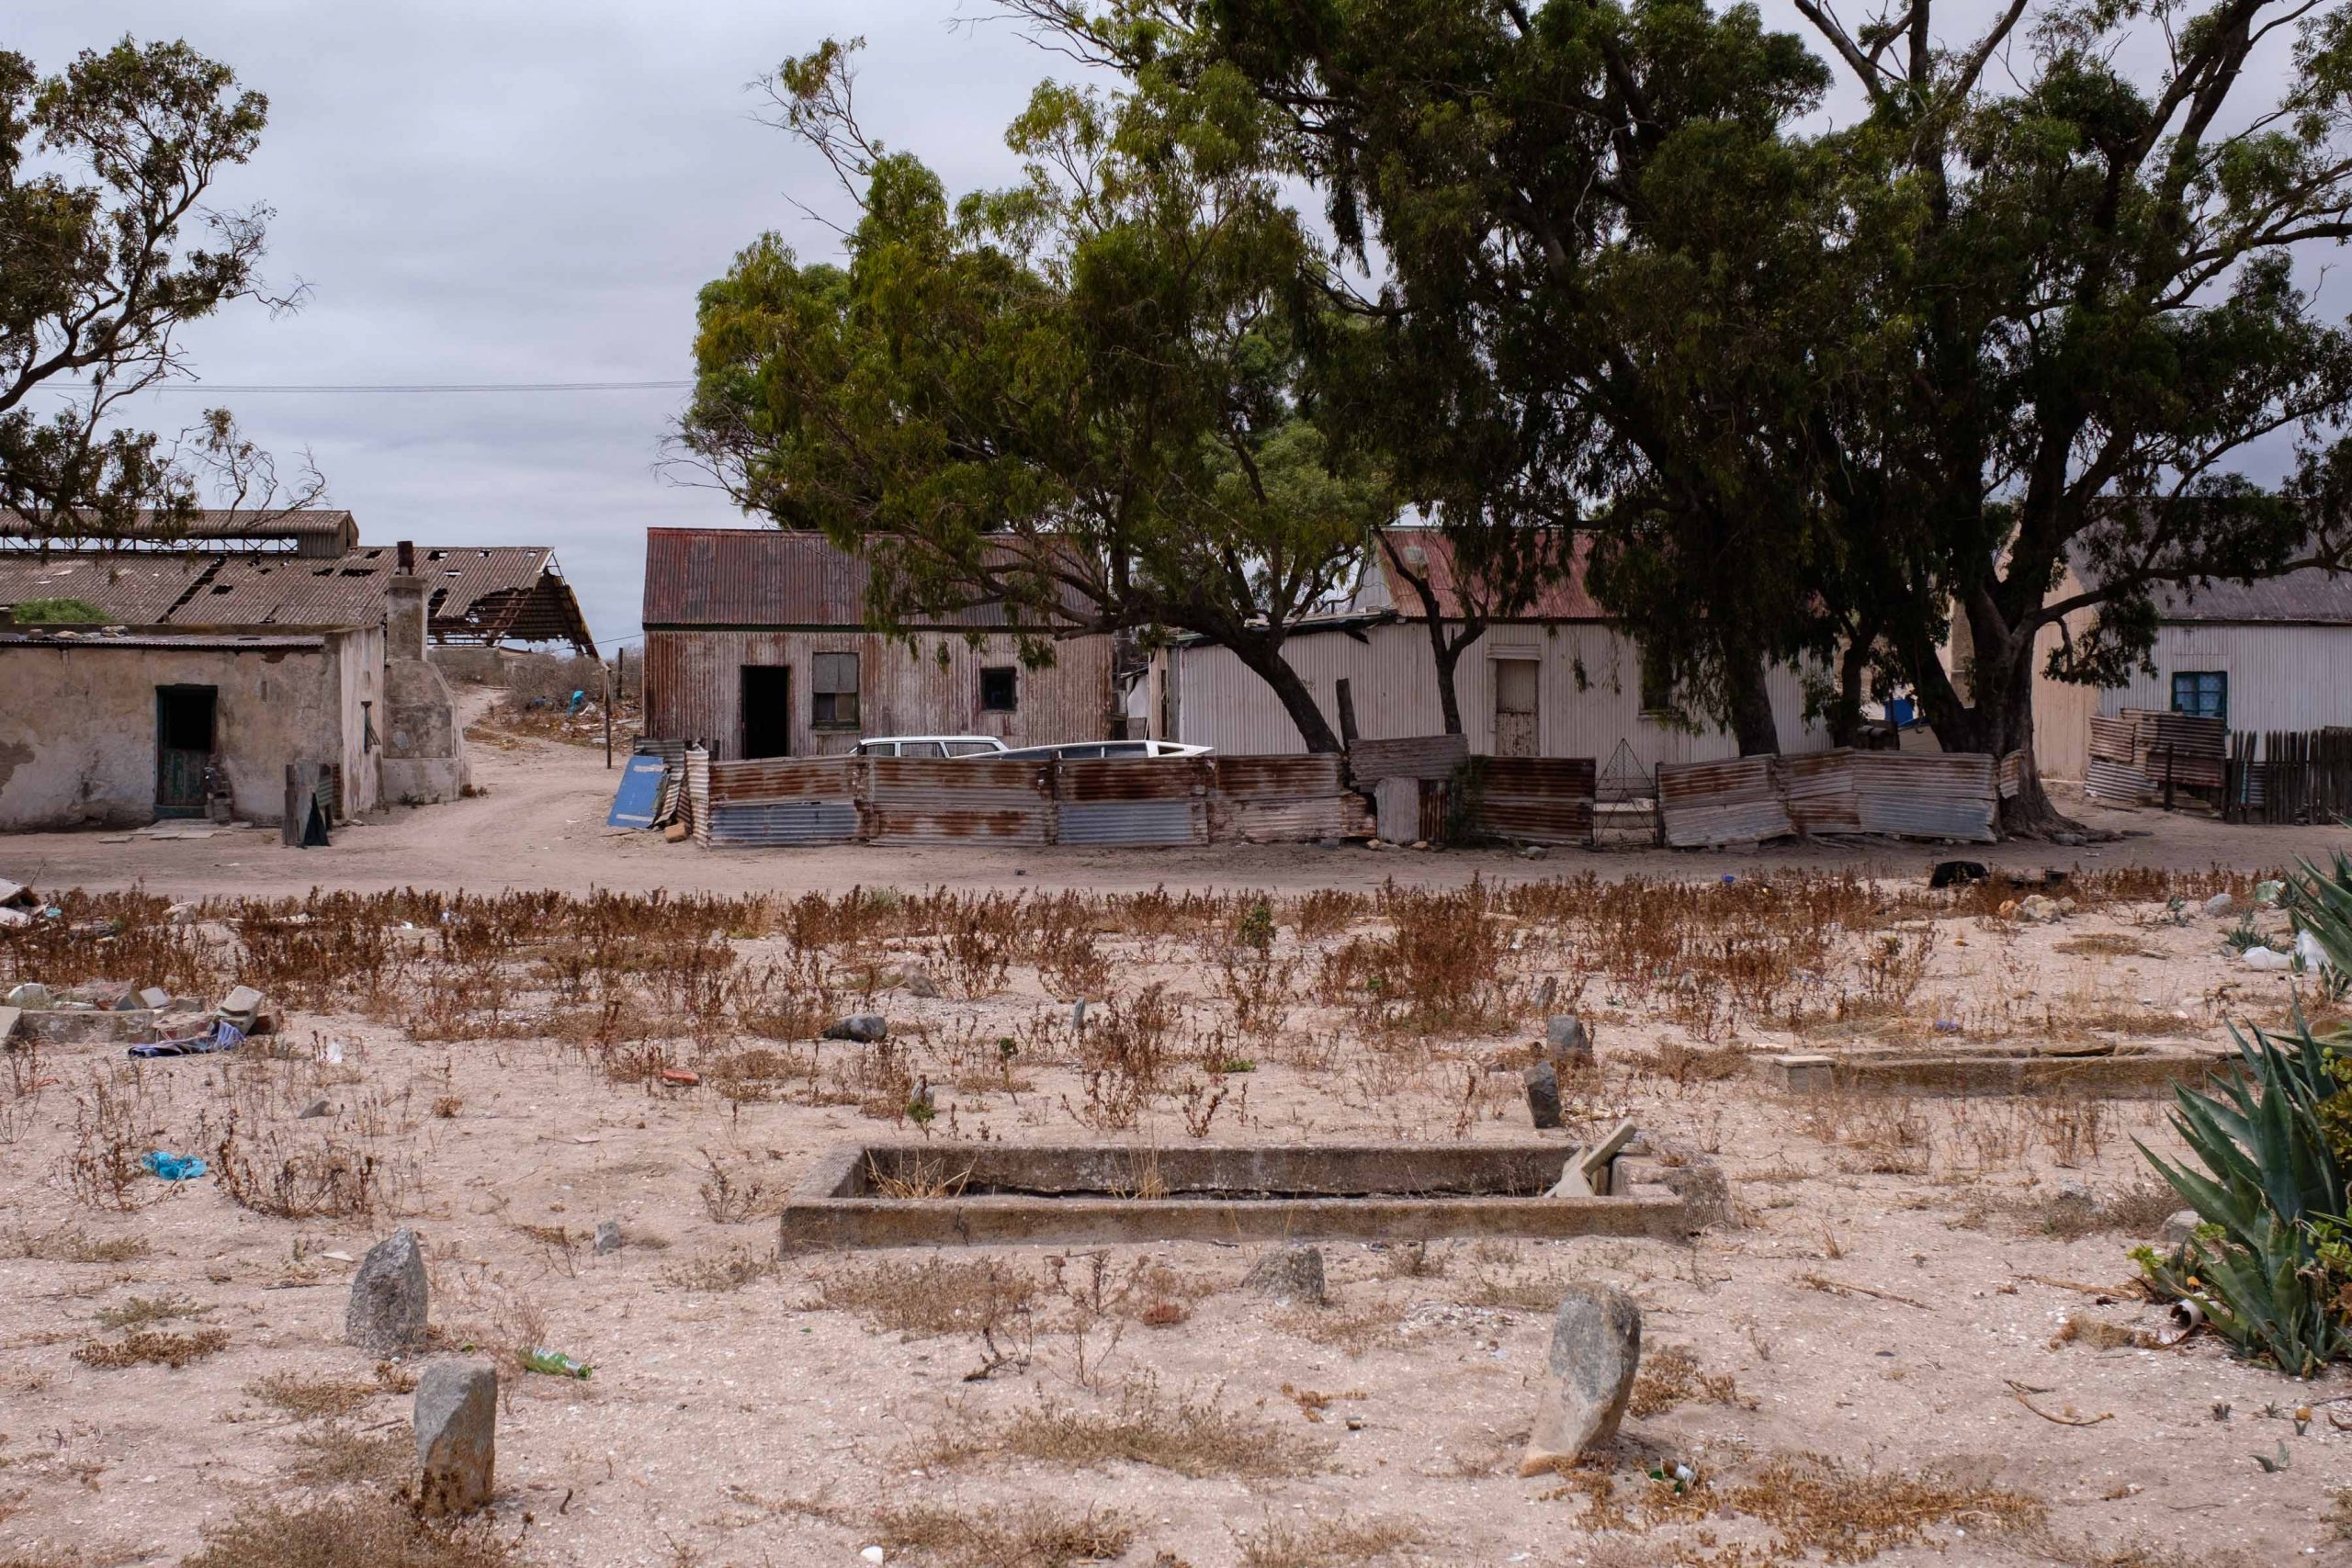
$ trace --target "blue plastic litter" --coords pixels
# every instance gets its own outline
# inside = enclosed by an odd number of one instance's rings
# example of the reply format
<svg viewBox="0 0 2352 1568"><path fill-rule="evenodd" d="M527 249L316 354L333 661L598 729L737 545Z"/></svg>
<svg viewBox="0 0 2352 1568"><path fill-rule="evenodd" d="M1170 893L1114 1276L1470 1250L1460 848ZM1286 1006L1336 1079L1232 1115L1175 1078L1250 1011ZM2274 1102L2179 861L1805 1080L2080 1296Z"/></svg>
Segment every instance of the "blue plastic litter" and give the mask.
<svg viewBox="0 0 2352 1568"><path fill-rule="evenodd" d="M175 1155L162 1150L151 1151L141 1157L141 1165L152 1174L167 1181L181 1182L203 1176L209 1168L202 1157Z"/></svg>
<svg viewBox="0 0 2352 1568"><path fill-rule="evenodd" d="M584 690L575 690L571 698L568 709L568 715L576 716L584 705L585 698Z"/></svg>

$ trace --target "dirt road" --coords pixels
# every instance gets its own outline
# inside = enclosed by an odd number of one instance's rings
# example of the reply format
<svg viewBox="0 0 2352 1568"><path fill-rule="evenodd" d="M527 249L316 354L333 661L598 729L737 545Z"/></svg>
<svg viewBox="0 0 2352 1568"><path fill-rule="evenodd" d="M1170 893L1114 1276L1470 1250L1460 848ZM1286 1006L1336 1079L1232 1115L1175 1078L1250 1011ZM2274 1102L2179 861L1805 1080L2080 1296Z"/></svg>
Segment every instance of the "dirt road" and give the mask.
<svg viewBox="0 0 2352 1568"><path fill-rule="evenodd" d="M228 828L197 839L88 832L0 835L0 876L46 889L143 887L169 897L300 894L319 886L368 892L393 888L611 890L838 891L855 886L1080 888L1102 891L1194 887L1430 885L1581 874L1710 877L1790 866L1913 875L1954 854L2020 869L2053 864L2273 867L2352 847L2352 830L2232 826L2188 815L2067 806L2086 822L2134 836L2075 850L2031 843L1958 849L1928 844L1775 846L1753 852L1558 851L1535 863L1502 850L1421 852L1302 845L1221 845L1194 850L979 848L711 851L603 827L618 773L605 771L602 750L475 735L474 774L481 796L440 807L388 808L338 831L332 848L284 848L275 829Z"/></svg>

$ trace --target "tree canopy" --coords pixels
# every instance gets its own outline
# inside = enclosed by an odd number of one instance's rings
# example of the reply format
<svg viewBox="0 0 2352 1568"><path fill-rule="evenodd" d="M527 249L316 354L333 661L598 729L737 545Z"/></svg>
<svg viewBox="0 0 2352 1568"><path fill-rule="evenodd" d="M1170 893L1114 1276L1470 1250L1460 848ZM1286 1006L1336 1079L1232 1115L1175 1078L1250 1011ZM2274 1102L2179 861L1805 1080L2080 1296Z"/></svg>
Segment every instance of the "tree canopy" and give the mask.
<svg viewBox="0 0 2352 1568"><path fill-rule="evenodd" d="M2346 10L2295 0L2225 0L2162 9L2012 0L1976 34L1945 40L1929 0L1844 24L1822 0L1796 0L1814 40L1764 29L1753 7L1679 0L1007 0L1062 43L1173 96L1240 75L1277 120L1269 146L1322 192L1340 248L1377 261L1386 284L1360 313L1441 369L1414 396L1450 400L1462 495L1577 497L1593 531L1593 591L1752 751L1774 745L1759 671L1771 660L1835 664L1831 709L1849 721L1866 679L1914 688L1947 748L2027 755L2013 827L2051 819L2030 758L2037 639L2077 609L2098 612L2087 636L2064 636L2043 668L2064 678L2109 681L2147 657L2155 592L2346 560L2342 419L2352 388L2346 334L2297 279L2302 254L2346 236ZM2297 447L2285 482L2257 483L2248 447L2284 434ZM1835 70L1849 78L1861 110L1826 125L1820 107ZM1399 473L1426 472L1404 441Z"/></svg>
<svg viewBox="0 0 2352 1568"><path fill-rule="evenodd" d="M1297 621L1348 586L1394 504L1385 477L1329 416L1307 373L1307 344L1337 326L1308 288L1310 243L1279 194L1264 149L1265 109L1238 77L1173 98L1042 86L1007 136L1026 164L1020 185L951 201L929 168L872 139L854 114L848 46L831 43L783 67L774 86L784 124L825 154L859 200L845 265L802 262L774 234L756 242L701 297L695 348L699 383L680 437L743 505L786 526L817 529L870 559L878 624L979 603L1002 603L1017 624L1061 632L1190 632L1224 646L1272 685L1312 750L1338 748L1329 722L1279 650Z"/></svg>
<svg viewBox="0 0 2352 1568"><path fill-rule="evenodd" d="M209 209L205 195L223 169L251 157L266 118L266 98L237 88L233 73L180 42L141 44L128 38L106 51L85 51L60 74L44 79L25 56L0 51L0 508L17 513L38 536L71 543L115 541L133 530L165 532L195 510L202 484L217 483L225 503L303 504L323 490L308 469L284 496L271 458L240 435L227 412L214 410L174 441L119 423L125 400L185 370L181 328L240 299L283 309L292 299L266 291L258 276L270 210Z"/></svg>

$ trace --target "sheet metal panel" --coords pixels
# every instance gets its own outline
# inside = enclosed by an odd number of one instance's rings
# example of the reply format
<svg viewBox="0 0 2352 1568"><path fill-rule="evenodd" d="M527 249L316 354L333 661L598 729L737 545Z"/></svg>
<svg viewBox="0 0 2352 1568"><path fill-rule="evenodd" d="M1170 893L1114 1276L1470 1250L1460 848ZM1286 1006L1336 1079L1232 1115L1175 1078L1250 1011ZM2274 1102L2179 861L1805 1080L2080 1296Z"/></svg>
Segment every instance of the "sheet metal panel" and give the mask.
<svg viewBox="0 0 2352 1568"><path fill-rule="evenodd" d="M1849 761L1863 831L1905 837L1994 841L1998 799L1995 760L1987 754L1856 752Z"/></svg>
<svg viewBox="0 0 2352 1568"><path fill-rule="evenodd" d="M2085 785L2086 794L2095 798L2125 803L2139 803L2152 795L2154 786L2128 762L2094 758L2087 767Z"/></svg>
<svg viewBox="0 0 2352 1568"><path fill-rule="evenodd" d="M986 759L941 760L871 759L867 818L868 835L876 843L941 844L970 840L1034 844L1049 842L1053 822L1049 762Z"/></svg>
<svg viewBox="0 0 2352 1568"><path fill-rule="evenodd" d="M1477 830L1493 836L1542 844L1577 844L1590 841L1598 763L1591 758L1479 758L1476 764L1478 790L1472 821Z"/></svg>
<svg viewBox="0 0 2352 1568"><path fill-rule="evenodd" d="M1783 797L1789 815L1799 830L1807 834L1858 833L1862 830L1849 750L1841 748L1828 752L1781 759Z"/></svg>
<svg viewBox="0 0 2352 1568"><path fill-rule="evenodd" d="M854 802L862 794L866 760L851 758L778 758L716 762L711 764L711 791L714 805L803 800L838 800Z"/></svg>
<svg viewBox="0 0 2352 1568"><path fill-rule="evenodd" d="M1335 795L1344 788L1341 758L1328 753L1291 756L1219 756L1213 759L1216 789L1230 800L1274 799L1279 800Z"/></svg>
<svg viewBox="0 0 2352 1568"><path fill-rule="evenodd" d="M1343 797L1336 792L1320 799L1214 801L1211 815L1211 832L1215 840L1250 842L1307 841L1346 836L1347 818Z"/></svg>
<svg viewBox="0 0 2352 1568"><path fill-rule="evenodd" d="M850 800L798 800L755 804L714 805L707 842L718 847L775 847L843 844L856 841L862 825L859 805Z"/></svg>
<svg viewBox="0 0 2352 1568"><path fill-rule="evenodd" d="M948 845L974 841L1042 846L1050 840L1051 807L1042 803L1034 809L962 807L950 808L874 805L865 808L866 837L875 843L899 846Z"/></svg>
<svg viewBox="0 0 2352 1568"><path fill-rule="evenodd" d="M1155 798L1059 803L1056 809L1056 838L1064 844L1148 846L1205 845L1209 840L1207 810L1204 798Z"/></svg>
<svg viewBox="0 0 2352 1568"><path fill-rule="evenodd" d="M1206 797L1214 773L1207 758L1136 759L1065 761L1056 764L1052 784L1056 799L1067 803L1093 803L1176 801Z"/></svg>
<svg viewBox="0 0 2352 1568"><path fill-rule="evenodd" d="M1697 847L1753 841L1794 834L1796 826L1776 787L1772 758L1745 757L1723 761L1659 766L1657 772L1660 813L1668 843L1675 847Z"/></svg>
<svg viewBox="0 0 2352 1568"><path fill-rule="evenodd" d="M611 828L647 829L654 825L659 815L658 809L668 774L666 765L659 754L634 754L623 769L622 777L605 824Z"/></svg>
<svg viewBox="0 0 2352 1568"><path fill-rule="evenodd" d="M1465 735L1437 735L1393 739L1359 740L1347 755L1349 771L1359 782L1377 782L1396 777L1442 782L1468 761L1469 750Z"/></svg>

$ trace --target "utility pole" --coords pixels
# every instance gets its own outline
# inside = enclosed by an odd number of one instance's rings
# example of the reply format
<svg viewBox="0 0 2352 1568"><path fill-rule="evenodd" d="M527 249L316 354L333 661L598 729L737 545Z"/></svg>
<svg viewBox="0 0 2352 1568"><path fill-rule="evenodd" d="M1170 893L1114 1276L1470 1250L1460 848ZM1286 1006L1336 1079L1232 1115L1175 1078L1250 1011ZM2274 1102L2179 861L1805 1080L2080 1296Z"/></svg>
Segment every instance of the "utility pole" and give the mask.
<svg viewBox="0 0 2352 1568"><path fill-rule="evenodd" d="M611 667L599 662L603 676L603 715L605 760L607 771L613 767L612 724L613 677Z"/></svg>

